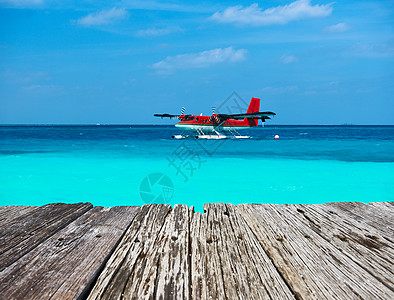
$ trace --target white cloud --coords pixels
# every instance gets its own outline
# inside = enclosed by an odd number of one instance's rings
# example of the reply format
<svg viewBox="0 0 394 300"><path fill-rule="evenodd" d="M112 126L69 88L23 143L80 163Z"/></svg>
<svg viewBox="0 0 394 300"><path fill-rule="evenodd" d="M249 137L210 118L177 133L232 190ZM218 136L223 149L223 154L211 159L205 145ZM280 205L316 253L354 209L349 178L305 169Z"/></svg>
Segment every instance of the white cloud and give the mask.
<svg viewBox="0 0 394 300"><path fill-rule="evenodd" d="M393 57L394 55L394 43L384 44L359 43L354 45L349 49L350 55L354 56L372 58L378 58Z"/></svg>
<svg viewBox="0 0 394 300"><path fill-rule="evenodd" d="M23 73L19 72L15 72L7 70L7 71L0 73L0 79L4 81L5 83L10 84L23 85L34 84L40 82L46 82L51 80L51 78L48 73L44 72L25 72Z"/></svg>
<svg viewBox="0 0 394 300"><path fill-rule="evenodd" d="M234 23L238 25L246 25L261 26L275 24L286 24L292 21L309 18L313 18L329 16L332 12L332 4L318 5L310 5L310 0L298 0L287 5L270 8L264 10L260 8L256 2L248 7L238 6L229 7L222 12L217 12L210 18L220 23Z"/></svg>
<svg viewBox="0 0 394 300"><path fill-rule="evenodd" d="M109 10L102 10L96 13L93 13L81 18L76 22L81 25L86 26L90 26L105 25L113 23L117 21L125 18L128 14L128 13L124 8L120 9L113 7L115 8L113 8Z"/></svg>
<svg viewBox="0 0 394 300"><path fill-rule="evenodd" d="M177 69L201 68L208 67L215 64L226 62L236 62L244 60L247 52L247 50L245 49L234 50L232 46L227 48L219 48L205 51L197 53L185 54L174 56L169 56L165 59L152 65L153 68L159 71L166 73L170 73Z"/></svg>
<svg viewBox="0 0 394 300"><path fill-rule="evenodd" d="M142 30L137 31L137 36L144 37L150 37L166 35L174 32L181 31L183 30L179 27L175 27L173 28L153 28Z"/></svg>
<svg viewBox="0 0 394 300"><path fill-rule="evenodd" d="M299 59L294 55L289 55L285 54L280 57L280 62L285 63L283 64L295 63L293 62L298 62Z"/></svg>
<svg viewBox="0 0 394 300"><path fill-rule="evenodd" d="M32 85L24 86L23 89L26 90L51 90L58 89L61 87L57 85L48 85L34 84L30 84Z"/></svg>
<svg viewBox="0 0 394 300"><path fill-rule="evenodd" d="M352 27L345 23L339 23L337 24L325 27L324 30L325 32L332 33L338 33L347 31L351 29L352 29Z"/></svg>
<svg viewBox="0 0 394 300"><path fill-rule="evenodd" d="M196 5L184 4L188 1L184 1L179 4L170 2L177 2L175 1L165 1L143 0L123 0L121 2L123 7L130 9L146 10L165 11L189 12L203 12L207 13L212 11L212 8L210 6L202 5Z"/></svg>

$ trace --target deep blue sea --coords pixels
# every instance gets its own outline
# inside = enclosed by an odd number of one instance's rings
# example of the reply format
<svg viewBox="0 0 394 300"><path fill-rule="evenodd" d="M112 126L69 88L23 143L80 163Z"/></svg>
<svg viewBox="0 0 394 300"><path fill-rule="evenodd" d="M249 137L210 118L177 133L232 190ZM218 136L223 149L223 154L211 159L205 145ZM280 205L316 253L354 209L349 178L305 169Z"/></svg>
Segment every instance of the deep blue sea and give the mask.
<svg viewBox="0 0 394 300"><path fill-rule="evenodd" d="M54 202L88 202L102 206L131 205L142 205L146 203L161 203L194 205L197 211L202 211L202 204L210 202L251 203L321 203L339 201L358 201L365 202L394 200L394 126L267 126L241 132L253 137L249 140L203 140L192 139L174 140L170 137L181 132L173 126L104 126L0 126L0 205L41 205ZM278 140L273 139L275 135L281 136Z"/></svg>

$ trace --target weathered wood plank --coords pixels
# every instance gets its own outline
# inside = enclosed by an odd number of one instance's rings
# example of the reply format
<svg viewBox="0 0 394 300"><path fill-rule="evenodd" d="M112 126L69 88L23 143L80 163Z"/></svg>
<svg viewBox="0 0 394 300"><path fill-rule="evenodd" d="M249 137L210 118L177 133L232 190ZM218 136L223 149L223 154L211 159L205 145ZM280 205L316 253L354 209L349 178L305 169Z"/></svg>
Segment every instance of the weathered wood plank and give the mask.
<svg viewBox="0 0 394 300"><path fill-rule="evenodd" d="M0 294L2 299L76 299L84 295L97 277L109 256L139 210L139 207L115 207L109 208L95 207L52 236L0 273Z"/></svg>
<svg viewBox="0 0 394 300"><path fill-rule="evenodd" d="M160 263L157 259L152 259L152 253L156 253L154 249L158 249L156 243L160 240L159 236L165 224L171 209L170 205L144 205L139 213L136 217L120 243L107 263L103 271L100 275L88 298L89 299L137 299L154 298L157 288L156 276Z"/></svg>
<svg viewBox="0 0 394 300"><path fill-rule="evenodd" d="M4 225L2 224L7 224L14 219L32 210L38 208L34 206L0 206L0 226Z"/></svg>
<svg viewBox="0 0 394 300"><path fill-rule="evenodd" d="M385 240L375 228L360 220L349 219L347 214L341 214L341 212L333 213L332 208L326 205L316 205L295 205L287 208L292 210L294 214L299 216L310 228L329 242L336 246L342 252L342 256L346 256L352 260L353 264L360 267L392 290L394 290L394 271L393 267L394 255L394 244L389 241ZM371 209L367 204L365 210Z"/></svg>
<svg viewBox="0 0 394 300"><path fill-rule="evenodd" d="M347 298L394 299L393 267L394 255L393 235L394 203L331 203L321 205L253 205L205 204L205 214L197 213L183 205L177 205L172 209L167 205L146 205L141 208L125 207L104 208L98 207L92 209L90 204L67 205L57 204L34 208L8 207L0 208L0 299L85 299L231 299L342 299Z"/></svg>
<svg viewBox="0 0 394 300"><path fill-rule="evenodd" d="M202 215L197 213L193 219L191 227L191 245L192 255L191 259L192 273L192 299L295 299L293 295L258 241L244 220L231 204L210 204L203 207L206 212Z"/></svg>
<svg viewBox="0 0 394 300"><path fill-rule="evenodd" d="M194 214L190 227L191 262L191 275L192 299L220 299L219 296L224 297L225 293L224 283L220 266L220 262L218 262L218 256L212 251L208 252L208 244L211 244L215 239L211 230L208 229L207 214L200 215L202 214L198 212Z"/></svg>
<svg viewBox="0 0 394 300"><path fill-rule="evenodd" d="M52 235L69 224L87 211L92 208L92 204L88 203L68 204L56 203L58 204L50 204L36 208L14 219L7 223L0 226L0 271L14 262L34 248L39 244Z"/></svg>
<svg viewBox="0 0 394 300"><path fill-rule="evenodd" d="M237 209L245 219L254 232L274 263L298 298L339 299L351 298L388 299L394 297L393 291L362 268L329 241L321 236L316 228L310 225L309 221L303 215L290 205L238 205Z"/></svg>
<svg viewBox="0 0 394 300"><path fill-rule="evenodd" d="M380 232L380 234L393 241L394 223L394 206L389 203L391 202L380 202L372 203L369 205L365 203L353 202L336 202L324 204L324 208L333 214L339 214L345 216L344 218L348 220L352 226L355 220L359 224L363 223L368 225L376 230Z"/></svg>
<svg viewBox="0 0 394 300"><path fill-rule="evenodd" d="M185 205L176 205L167 218L163 228L152 252L150 253L152 264L157 263L157 270L152 271L146 266L141 272L145 282L155 282L153 296L158 299L189 299L190 293L190 284L189 243L189 208ZM144 289L141 285L138 290L134 289L139 295ZM129 293L131 299L134 293ZM138 274L138 267L136 271Z"/></svg>

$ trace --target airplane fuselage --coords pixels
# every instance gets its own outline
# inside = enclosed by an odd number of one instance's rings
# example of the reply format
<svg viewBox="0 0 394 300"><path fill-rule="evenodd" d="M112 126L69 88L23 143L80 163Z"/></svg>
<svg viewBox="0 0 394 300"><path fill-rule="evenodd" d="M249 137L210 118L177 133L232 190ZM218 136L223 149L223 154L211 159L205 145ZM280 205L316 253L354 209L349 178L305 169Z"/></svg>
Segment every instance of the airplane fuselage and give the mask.
<svg viewBox="0 0 394 300"><path fill-rule="evenodd" d="M180 116L181 121L175 124L176 127L181 129L188 130L199 130L208 132L211 131L222 131L237 130L246 129L257 126L257 120L251 119L237 120L233 119L221 120L216 117L216 115L211 116L191 115Z"/></svg>

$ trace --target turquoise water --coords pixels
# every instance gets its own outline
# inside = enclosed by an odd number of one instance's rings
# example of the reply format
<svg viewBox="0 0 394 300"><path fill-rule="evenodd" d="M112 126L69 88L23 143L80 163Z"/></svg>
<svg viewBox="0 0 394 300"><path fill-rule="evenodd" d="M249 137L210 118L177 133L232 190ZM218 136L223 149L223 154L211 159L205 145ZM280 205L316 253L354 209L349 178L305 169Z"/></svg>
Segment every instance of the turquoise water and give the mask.
<svg viewBox="0 0 394 300"><path fill-rule="evenodd" d="M274 126L247 131L253 138L249 140L202 141L193 139L183 140L172 140L171 136L180 132L171 126L1 126L0 131L0 205L41 205L53 202L88 202L103 206L128 205L141 205L151 202L194 205L197 211L202 211L202 204L209 202L252 203L320 203L338 201L358 201L365 202L394 200L394 126ZM275 134L281 135L279 140L273 140Z"/></svg>

